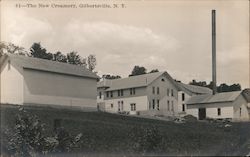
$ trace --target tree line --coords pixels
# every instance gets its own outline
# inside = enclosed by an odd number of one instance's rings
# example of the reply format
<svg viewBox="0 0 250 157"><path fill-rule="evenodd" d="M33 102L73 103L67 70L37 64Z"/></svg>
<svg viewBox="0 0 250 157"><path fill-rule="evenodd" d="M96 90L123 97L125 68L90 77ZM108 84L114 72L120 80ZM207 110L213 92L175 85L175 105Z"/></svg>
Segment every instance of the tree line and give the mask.
<svg viewBox="0 0 250 157"><path fill-rule="evenodd" d="M37 42L33 43L28 52L27 50L26 52L25 48L18 46L12 43L5 43L1 42L0 45L0 56L3 55L4 52L6 52L14 54L24 55L30 57L45 59L49 60L54 61L72 64L82 66L87 68L91 71L93 71L95 69L97 62L95 55L91 54L87 57L85 58L79 55L77 51L72 51L66 54L66 55L59 51L52 53L47 51L46 48L42 47L41 43L40 42L36 43Z"/></svg>
<svg viewBox="0 0 250 157"><path fill-rule="evenodd" d="M229 84L223 83L217 86L217 92L219 93L224 92L237 91L241 91L241 85L237 83L238 84L227 85ZM210 88L212 91L213 87L212 80L208 85L206 81L200 81L192 80L192 81L188 83L191 85L196 85L198 86Z"/></svg>
<svg viewBox="0 0 250 157"><path fill-rule="evenodd" d="M0 57L5 52L13 53L21 55L25 55L31 57L40 58L55 61L71 64L87 67L91 72L95 69L97 62L95 55L91 54L86 58L81 57L76 51L72 51L66 54L66 55L59 51L55 52L56 53L47 52L47 51L44 47L43 48L39 42L32 45L29 52L26 51L25 48L16 45L12 43L7 43L0 42ZM136 65L135 65L132 70L128 77L132 77L134 76L141 75L149 73L159 72L159 70L158 69L154 69L148 72L146 68L142 66ZM240 91L241 89L241 85L237 83L238 84L227 85L229 84L223 83L217 86L217 92L221 92ZM212 82L208 83L208 85L206 81L200 81L192 80L192 81L188 83L191 85L195 85L208 88L213 89ZM104 74L101 78L110 79L117 79L122 78L121 76L117 75ZM175 81L180 82L180 81L175 80Z"/></svg>
<svg viewBox="0 0 250 157"><path fill-rule="evenodd" d="M229 85L225 83L223 83L218 86L217 87L217 92L219 93L224 92L237 91L241 91L241 85L239 84L235 84ZM132 70L131 75L130 73L129 77L140 75L147 74L147 73L147 69L145 67L136 65ZM194 85L204 87L206 87L212 90L213 88L212 80L208 85L206 82L207 81L201 81L191 80L193 81L189 82L190 85ZM118 75L117 75L103 75L103 78L108 79L118 79L122 77ZM150 73L159 72L159 70L158 69L154 69L149 72ZM181 82L182 81L174 80L177 82Z"/></svg>
<svg viewBox="0 0 250 157"><path fill-rule="evenodd" d="M128 77L130 77L140 75L147 74L147 69L145 67L141 66L135 65ZM101 76L103 77L101 78L110 79L118 79L122 77L118 75L114 75L106 74ZM148 73L160 72L159 71L158 69L154 69L149 72Z"/></svg>

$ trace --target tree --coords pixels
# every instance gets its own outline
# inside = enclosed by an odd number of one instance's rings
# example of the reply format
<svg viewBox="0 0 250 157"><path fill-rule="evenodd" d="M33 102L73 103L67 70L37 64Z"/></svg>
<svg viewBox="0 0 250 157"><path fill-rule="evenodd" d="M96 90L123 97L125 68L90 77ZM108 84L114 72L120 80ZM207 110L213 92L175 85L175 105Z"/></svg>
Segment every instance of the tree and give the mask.
<svg viewBox="0 0 250 157"><path fill-rule="evenodd" d="M46 49L42 47L40 43L34 43L31 47L30 49L31 53L30 52L31 57L46 59L51 60L53 59L53 57L52 53L47 53L47 50Z"/></svg>
<svg viewBox="0 0 250 157"><path fill-rule="evenodd" d="M25 50L25 48L18 46L12 43L7 43L7 44L3 42L0 42L0 56L4 54L5 53L17 54L22 55L26 55L27 53Z"/></svg>
<svg viewBox="0 0 250 157"><path fill-rule="evenodd" d="M154 69L149 72L150 73L160 72L159 71L158 69Z"/></svg>
<svg viewBox="0 0 250 157"><path fill-rule="evenodd" d="M136 65L135 67L134 65L134 67L131 74L130 73L129 77L132 76L140 75L148 73L147 72L147 71L145 67L141 67Z"/></svg>
<svg viewBox="0 0 250 157"><path fill-rule="evenodd" d="M240 91L241 89L241 88L240 84L226 85L228 84L222 83L221 85L217 87L217 92L220 92L218 93L223 92L236 91Z"/></svg>
<svg viewBox="0 0 250 157"><path fill-rule="evenodd" d="M6 48L6 45L2 42L0 42L0 57L3 55Z"/></svg>
<svg viewBox="0 0 250 157"><path fill-rule="evenodd" d="M7 52L14 54L15 53L21 55L25 55L26 53L25 49L22 47L16 45L12 43L8 43L7 47L6 45Z"/></svg>
<svg viewBox="0 0 250 157"><path fill-rule="evenodd" d="M239 84L228 85L225 83L223 83L218 86L217 87L217 92L219 93L224 92L239 91L241 90L241 85ZM206 83L206 81L201 81L191 80L193 81L188 84L194 85L210 88L212 91L213 89L213 83L211 80L209 84Z"/></svg>
<svg viewBox="0 0 250 157"><path fill-rule="evenodd" d="M97 62L96 64L96 59L95 55L90 54L88 57L87 61L88 63L88 68L91 72L92 71L95 69Z"/></svg>
<svg viewBox="0 0 250 157"><path fill-rule="evenodd" d="M198 81L198 82L195 80L191 80L193 81L188 84L193 85L194 85L206 87L207 85L206 81Z"/></svg>
<svg viewBox="0 0 250 157"><path fill-rule="evenodd" d="M80 55L77 54L77 52L73 51L69 53L67 53L67 62L70 64L79 65L83 64L82 63Z"/></svg>
<svg viewBox="0 0 250 157"><path fill-rule="evenodd" d="M82 66L86 68L87 66L87 59L85 58L83 58L81 62L81 66Z"/></svg>
<svg viewBox="0 0 250 157"><path fill-rule="evenodd" d="M109 79L118 79L122 77L118 75L112 75L106 74L108 75L103 75L102 78Z"/></svg>
<svg viewBox="0 0 250 157"><path fill-rule="evenodd" d="M67 57L59 51L58 51L54 54L53 55L53 61L55 61L67 63Z"/></svg>

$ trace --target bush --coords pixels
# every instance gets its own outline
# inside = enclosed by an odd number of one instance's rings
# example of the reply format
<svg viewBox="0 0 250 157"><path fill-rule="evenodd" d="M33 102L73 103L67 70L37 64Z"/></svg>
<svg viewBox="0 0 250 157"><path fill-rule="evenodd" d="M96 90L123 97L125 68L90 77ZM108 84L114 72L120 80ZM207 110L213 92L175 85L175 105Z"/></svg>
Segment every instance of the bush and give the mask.
<svg viewBox="0 0 250 157"><path fill-rule="evenodd" d="M197 118L191 115L187 115L182 118L184 118L186 122L196 122L197 120Z"/></svg>
<svg viewBox="0 0 250 157"><path fill-rule="evenodd" d="M45 136L45 124L41 123L38 117L27 112L22 108L20 108L16 118L16 121L13 129L5 129L4 135L6 146L9 154L13 156L36 156L36 154L43 154L65 152L70 152L73 148L77 147L78 142L79 142L82 135L80 134L74 137L68 133L65 129L61 128L57 129L52 136Z"/></svg>
<svg viewBox="0 0 250 157"><path fill-rule="evenodd" d="M148 152L155 152L162 142L162 137L157 128L158 127L153 126L149 128L138 127L134 127L131 131L129 135L129 136L132 141L132 147L134 151L137 151L145 153Z"/></svg>

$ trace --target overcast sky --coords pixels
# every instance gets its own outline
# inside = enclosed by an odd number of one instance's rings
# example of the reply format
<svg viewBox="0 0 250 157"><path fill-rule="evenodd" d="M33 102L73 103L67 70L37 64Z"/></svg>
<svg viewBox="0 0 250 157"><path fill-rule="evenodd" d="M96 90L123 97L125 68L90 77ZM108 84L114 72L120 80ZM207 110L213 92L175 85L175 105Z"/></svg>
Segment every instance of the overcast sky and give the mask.
<svg viewBox="0 0 250 157"><path fill-rule="evenodd" d="M249 4L248 0L223 0L200 1L196 0L192 1L174 1L168 0L146 1L133 1L131 0L123 1L118 0L115 2L127 4L125 9L20 9L15 8L15 1L5 0L1 6L2 16L1 24L2 28L1 40L11 42L29 49L34 42L40 42L50 52L60 51L66 53L73 51L77 51L80 55L84 57L90 54L95 54L97 58L97 65L96 70L100 75L108 73L118 75L125 77L129 75L134 65L138 65L146 67L149 71L156 68L162 71L167 71L172 77L181 81L187 83L193 79L211 81L211 10L216 8L217 28L217 77L218 83L225 82L229 84L236 83L240 83L244 88L249 87ZM55 1L57 3L73 3L74 1ZM104 0L97 3L113 3L108 0ZM76 3L88 3L83 0ZM43 3L47 3L52 2L44 0ZM92 4L94 0L88 2Z"/></svg>

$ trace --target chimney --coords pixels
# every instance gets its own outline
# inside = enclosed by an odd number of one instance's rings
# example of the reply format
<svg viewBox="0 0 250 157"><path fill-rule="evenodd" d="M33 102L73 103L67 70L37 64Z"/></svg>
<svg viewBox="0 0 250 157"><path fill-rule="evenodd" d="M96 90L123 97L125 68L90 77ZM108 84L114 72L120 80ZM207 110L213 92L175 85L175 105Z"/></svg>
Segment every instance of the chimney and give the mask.
<svg viewBox="0 0 250 157"><path fill-rule="evenodd" d="M216 81L216 10L212 10L212 80L213 90L213 94L216 94L217 90Z"/></svg>

